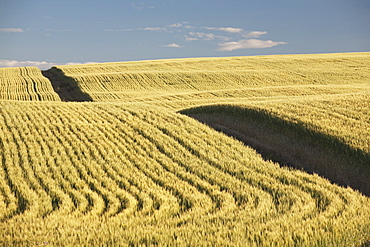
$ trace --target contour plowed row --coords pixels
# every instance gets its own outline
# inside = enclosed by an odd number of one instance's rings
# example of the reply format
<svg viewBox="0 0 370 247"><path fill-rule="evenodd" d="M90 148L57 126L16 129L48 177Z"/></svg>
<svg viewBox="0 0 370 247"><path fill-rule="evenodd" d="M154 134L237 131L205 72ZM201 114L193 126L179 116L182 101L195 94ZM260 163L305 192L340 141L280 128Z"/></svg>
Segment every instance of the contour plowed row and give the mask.
<svg viewBox="0 0 370 247"><path fill-rule="evenodd" d="M299 122L311 129L332 135L354 148L359 149L366 153L370 153L370 116L369 112L370 100L370 90L368 89L362 92L345 94L332 97L324 95L321 97L302 100L298 98L284 101L266 102L258 104L263 108L278 116L293 122Z"/></svg>
<svg viewBox="0 0 370 247"><path fill-rule="evenodd" d="M93 101L103 101L124 100L133 95L137 96L158 95L169 93L190 93L205 92L209 90L213 93L220 94L214 90L233 90L228 93L236 97L244 89L259 88L264 86L331 85L360 84L365 82L369 73L369 53L353 53L349 54L296 55L281 56L239 57L217 58L175 59L152 61L128 62L114 63L56 66L67 76L78 82L82 91L90 95ZM243 97L247 96L249 92L244 92Z"/></svg>
<svg viewBox="0 0 370 247"><path fill-rule="evenodd" d="M0 238L7 243L29 244L42 239L56 245L68 243L98 244L103 242L114 244L193 244L242 244L261 245L333 244L344 247L347 243L360 243L369 236L370 200L356 192L333 185L318 176L280 168L275 164L263 161L253 150L230 138L184 116L159 109L148 110L146 106L126 106L118 104L36 103L0 102L0 161Z"/></svg>
<svg viewBox="0 0 370 247"><path fill-rule="evenodd" d="M12 100L35 101L61 101L58 95L54 91L52 86L49 80L42 75L40 70L36 67L22 67L20 68L0 68L0 100Z"/></svg>
<svg viewBox="0 0 370 247"><path fill-rule="evenodd" d="M331 96L322 96L318 98L311 97L304 100L300 97L296 99L274 100L261 101L257 103L252 101L248 103L210 105L187 109L181 111L218 130L228 134L240 140L256 149L267 159L271 159L282 164L294 167L312 173L316 173L329 179L333 182L359 190L366 195L370 195L369 179L370 175L369 132L370 126L368 108L370 101L369 93L364 93Z"/></svg>

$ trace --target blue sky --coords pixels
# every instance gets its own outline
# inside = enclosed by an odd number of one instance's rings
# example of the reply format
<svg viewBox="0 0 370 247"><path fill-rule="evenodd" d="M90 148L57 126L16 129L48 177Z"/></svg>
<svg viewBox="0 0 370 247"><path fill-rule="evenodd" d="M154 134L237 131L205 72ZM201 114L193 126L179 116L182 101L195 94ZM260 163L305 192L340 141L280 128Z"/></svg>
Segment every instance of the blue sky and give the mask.
<svg viewBox="0 0 370 247"><path fill-rule="evenodd" d="M359 52L370 51L370 0L365 0L0 0L0 67L13 66L37 66L43 69L56 65L74 63L129 61L170 58L235 56L351 52Z"/></svg>

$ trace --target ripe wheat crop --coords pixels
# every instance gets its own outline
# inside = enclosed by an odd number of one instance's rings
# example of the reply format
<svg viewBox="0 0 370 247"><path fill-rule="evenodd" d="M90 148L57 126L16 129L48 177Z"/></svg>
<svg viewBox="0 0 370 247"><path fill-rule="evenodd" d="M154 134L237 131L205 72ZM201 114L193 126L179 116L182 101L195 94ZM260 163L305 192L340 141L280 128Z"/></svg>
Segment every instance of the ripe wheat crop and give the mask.
<svg viewBox="0 0 370 247"><path fill-rule="evenodd" d="M40 70L36 67L24 67L20 68L0 68L0 100L13 100L36 101L60 101L59 97L54 91L50 81L43 77Z"/></svg>
<svg viewBox="0 0 370 247"><path fill-rule="evenodd" d="M370 198L351 188L351 180L355 179L369 187L369 157L370 53L337 54L178 59L97 64L58 66L45 74L56 80L58 96L47 79L35 68L0 69L0 183L0 245L9 246L49 245L54 246L149 246L358 246L370 240ZM273 157L258 154L256 150L235 139L238 135L262 146L267 144L281 156L293 154L293 163L313 159L313 169L308 173L299 169L288 168ZM317 174L320 168L330 170L329 179L333 173L344 179L339 186ZM180 113L193 114L204 122L213 121L214 129ZM62 99L68 101L92 100L97 102L57 102ZM219 129L235 138L214 130Z"/></svg>
<svg viewBox="0 0 370 247"><path fill-rule="evenodd" d="M345 186L353 186L370 196L370 116L369 112L370 98L369 92L362 93L325 95L317 96L308 98L304 97L266 100L256 102L252 100L246 103L222 104L216 104L188 109L180 111L234 136L250 145L263 150L270 155L278 155L280 160L294 167L303 168L307 171L316 172L328 178Z"/></svg>
<svg viewBox="0 0 370 247"><path fill-rule="evenodd" d="M343 54L301 55L218 58L205 58L183 59L112 63L65 66L58 66L67 76L73 78L79 83L81 90L90 95L94 101L135 101L142 100L153 101L153 96L158 96L162 104L163 99L174 100L216 100L222 97L232 100L237 97L246 99L252 96L264 97L273 95L276 89L284 95L303 95L318 90L335 91L329 86L333 86L338 90L347 90L349 83L355 87L363 87L365 83L369 86L370 62L370 53L350 53Z"/></svg>
<svg viewBox="0 0 370 247"><path fill-rule="evenodd" d="M276 164L265 161L252 149L185 116L162 109L106 103L0 102L1 150L0 243L7 245L28 245L47 243L54 245L99 245L103 243L113 245L198 245L307 246L344 246L360 244L370 236L370 202L368 198L348 188L339 187L316 175L310 175L301 171L281 168Z"/></svg>

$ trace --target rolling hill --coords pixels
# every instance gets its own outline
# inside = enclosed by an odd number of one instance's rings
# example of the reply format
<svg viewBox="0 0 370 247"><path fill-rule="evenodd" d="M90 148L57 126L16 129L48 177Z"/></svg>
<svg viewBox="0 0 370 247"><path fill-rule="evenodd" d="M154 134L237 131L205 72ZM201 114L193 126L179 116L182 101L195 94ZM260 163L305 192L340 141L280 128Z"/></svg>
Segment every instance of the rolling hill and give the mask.
<svg viewBox="0 0 370 247"><path fill-rule="evenodd" d="M1 69L0 81L6 82L1 86L0 111L0 243L6 246L48 245L55 246L113 245L132 246L142 245L217 246L358 246L370 241L369 154L370 53L180 59L64 66L59 66L43 72L51 81L41 76L41 71L19 73L30 68ZM29 86L36 81L42 81L42 86Z"/></svg>
<svg viewBox="0 0 370 247"><path fill-rule="evenodd" d="M0 68L0 100L11 100L34 101L62 101L58 95L54 90L49 80L43 76L40 70L36 67L24 67L22 68Z"/></svg>

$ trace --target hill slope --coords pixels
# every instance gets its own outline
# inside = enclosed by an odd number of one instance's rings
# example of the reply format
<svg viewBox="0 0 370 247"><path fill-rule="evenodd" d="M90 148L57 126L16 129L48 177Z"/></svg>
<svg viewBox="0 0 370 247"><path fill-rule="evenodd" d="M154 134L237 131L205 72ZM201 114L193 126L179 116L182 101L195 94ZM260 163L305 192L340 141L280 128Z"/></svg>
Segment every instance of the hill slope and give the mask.
<svg viewBox="0 0 370 247"><path fill-rule="evenodd" d="M361 243L370 237L370 200L359 193L332 184L319 176L282 168L275 164L263 160L254 150L187 117L161 109L107 103L74 103L0 102L1 147L0 151L1 167L0 241L4 244L29 245L45 242L54 245L99 245L103 243L113 245L129 244L188 245L252 245L307 246L324 245L347 246Z"/></svg>
<svg viewBox="0 0 370 247"><path fill-rule="evenodd" d="M24 67L22 68L0 68L0 100L14 100L37 101L62 101L59 97L54 91L52 86L49 80L42 75L40 70L36 67Z"/></svg>
<svg viewBox="0 0 370 247"><path fill-rule="evenodd" d="M340 187L317 175L281 166L260 155L252 148L180 113L196 112L227 129L243 134L252 133L248 138L263 137L255 141L278 148L278 155L286 153L295 154L288 150L290 145L299 143L298 150L304 160L313 146L320 151L324 161L343 160L349 161L349 166L324 165L315 162L313 172L319 172L317 168L340 172L345 178L356 179L368 186L369 131L370 53L181 59L66 66L59 66L43 73L52 79L52 84L43 78L45 85L53 85L60 98L33 98L27 88L35 81L31 75L18 73L13 79L28 96L10 101L8 97L0 100L0 244L5 245L24 246L46 244L55 246L76 245L153 245L328 246L358 246L370 240L370 199L347 186L347 181ZM65 101L101 101L97 102L51 102L61 99ZM299 159L294 157L292 166L297 165ZM38 86L35 94L41 95Z"/></svg>
<svg viewBox="0 0 370 247"><path fill-rule="evenodd" d="M221 131L237 138L257 149L268 159L272 159L282 164L287 165L310 172L314 172L344 186L350 186L357 189L370 197L370 116L369 112L370 100L370 91L360 93L336 95L323 95L319 97L303 98L291 98L229 104L216 104L187 109L180 112L193 117Z"/></svg>
<svg viewBox="0 0 370 247"><path fill-rule="evenodd" d="M316 87L320 90L323 86L335 85L340 91L340 87L349 88L345 85L369 84L370 63L369 61L370 53L350 53L348 54L297 55L248 57L179 59L150 61L94 64L66 66L57 66L65 75L75 80L79 85L82 91L90 95L93 101L123 101L145 99L150 100L155 96L163 96L183 100L215 99L221 96L228 98L240 97L249 98L252 94L262 96L270 96L275 90L288 92L301 84L303 87L296 88L296 93L303 89L302 95L306 94L304 86L311 85L310 90L314 91Z"/></svg>

